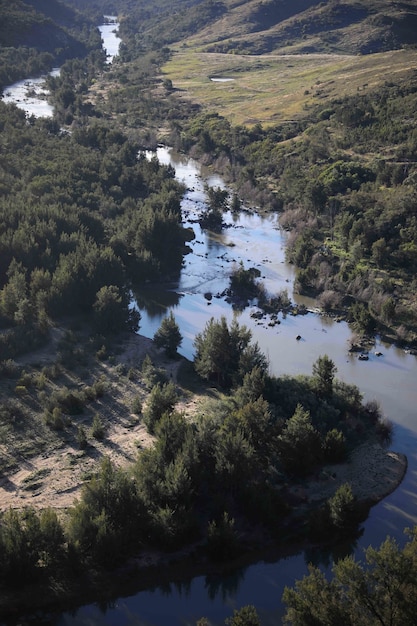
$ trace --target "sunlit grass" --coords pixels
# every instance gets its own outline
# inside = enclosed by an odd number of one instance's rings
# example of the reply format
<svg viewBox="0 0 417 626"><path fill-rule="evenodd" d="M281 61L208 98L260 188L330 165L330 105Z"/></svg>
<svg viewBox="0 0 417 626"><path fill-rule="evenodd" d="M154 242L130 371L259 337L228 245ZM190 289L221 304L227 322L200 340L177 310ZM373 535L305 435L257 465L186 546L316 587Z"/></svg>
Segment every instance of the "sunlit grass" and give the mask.
<svg viewBox="0 0 417 626"><path fill-rule="evenodd" d="M259 122L265 125L271 125L282 121L308 117L312 107L347 95L362 94L388 81L394 82L417 67L417 50L401 50L363 56L324 54L246 56L242 55L197 52L189 49L178 49L163 69L164 76L171 79L174 87L182 97L188 97L211 110L219 112L235 124L251 125ZM212 82L211 77L233 78L231 82Z"/></svg>

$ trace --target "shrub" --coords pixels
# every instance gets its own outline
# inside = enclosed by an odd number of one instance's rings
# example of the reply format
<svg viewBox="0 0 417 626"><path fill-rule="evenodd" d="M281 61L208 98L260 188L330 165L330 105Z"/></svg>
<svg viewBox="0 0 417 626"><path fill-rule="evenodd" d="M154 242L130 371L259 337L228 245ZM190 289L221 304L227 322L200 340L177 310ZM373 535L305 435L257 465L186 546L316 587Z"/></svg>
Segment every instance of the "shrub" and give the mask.
<svg viewBox="0 0 417 626"><path fill-rule="evenodd" d="M77 442L80 449L82 450L86 448L88 444L87 438L85 430L83 426L79 426L77 432Z"/></svg>
<svg viewBox="0 0 417 626"><path fill-rule="evenodd" d="M91 433L94 438L98 440L100 440L104 438L105 430L103 423L98 413L95 413L94 417L93 418L92 429Z"/></svg>
<svg viewBox="0 0 417 626"><path fill-rule="evenodd" d="M136 395L133 400L132 403L132 412L136 414L137 415L141 415L142 413L142 401L140 396L138 395Z"/></svg>
<svg viewBox="0 0 417 626"><path fill-rule="evenodd" d="M0 376L7 378L19 378L21 371L21 367L12 359L7 359L0 362Z"/></svg>
<svg viewBox="0 0 417 626"><path fill-rule="evenodd" d="M158 384L153 387L149 396L146 408L144 412L144 420L149 432L153 434L157 423L164 413L170 413L173 409L177 400L177 395L174 384L172 383L162 385Z"/></svg>
<svg viewBox="0 0 417 626"><path fill-rule="evenodd" d="M47 410L44 414L44 418L45 424L53 430L62 430L64 427L64 423L61 410L57 406L51 411Z"/></svg>

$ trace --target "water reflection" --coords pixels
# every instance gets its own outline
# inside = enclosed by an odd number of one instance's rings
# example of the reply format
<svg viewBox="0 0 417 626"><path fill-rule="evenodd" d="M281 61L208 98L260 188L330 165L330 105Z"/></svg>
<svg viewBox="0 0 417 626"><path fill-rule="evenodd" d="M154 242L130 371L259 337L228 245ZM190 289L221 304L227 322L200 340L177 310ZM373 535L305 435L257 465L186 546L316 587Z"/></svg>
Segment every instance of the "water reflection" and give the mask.
<svg viewBox="0 0 417 626"><path fill-rule="evenodd" d="M219 599L225 604L236 597L239 588L245 576L245 568L240 568L226 574L225 573L214 575L210 575L205 578L205 588L207 592L208 598L212 601Z"/></svg>
<svg viewBox="0 0 417 626"><path fill-rule="evenodd" d="M155 290L151 288L134 287L132 291L133 296L140 311L146 309L146 315L151 319L156 318L158 322L165 316L166 316L169 310L178 306L183 295L173 290L168 290L161 292L161 289Z"/></svg>
<svg viewBox="0 0 417 626"><path fill-rule="evenodd" d="M304 554L304 558L306 565L311 564L323 570L331 571L334 563L354 553L358 547L360 538L364 532L364 528L358 528L353 537L347 538L335 544L323 547L324 546L312 546L305 549Z"/></svg>

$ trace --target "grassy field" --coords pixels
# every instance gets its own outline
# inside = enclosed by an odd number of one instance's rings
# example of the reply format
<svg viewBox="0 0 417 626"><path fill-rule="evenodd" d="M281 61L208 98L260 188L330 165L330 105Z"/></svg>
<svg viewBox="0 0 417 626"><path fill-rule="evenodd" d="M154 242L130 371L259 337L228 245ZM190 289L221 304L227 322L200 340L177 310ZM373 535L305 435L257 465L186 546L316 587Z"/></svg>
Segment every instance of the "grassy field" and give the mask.
<svg viewBox="0 0 417 626"><path fill-rule="evenodd" d="M170 61L163 68L164 77L171 80L180 97L189 98L210 110L219 112L234 124L253 125L259 122L266 126L289 120L307 117L313 107L343 96L363 93L387 82L396 82L410 72L417 70L417 50L401 50L361 56L338 55L332 54L274 55L250 56L200 52L194 50L176 49ZM213 82L212 77L234 79L227 82Z"/></svg>

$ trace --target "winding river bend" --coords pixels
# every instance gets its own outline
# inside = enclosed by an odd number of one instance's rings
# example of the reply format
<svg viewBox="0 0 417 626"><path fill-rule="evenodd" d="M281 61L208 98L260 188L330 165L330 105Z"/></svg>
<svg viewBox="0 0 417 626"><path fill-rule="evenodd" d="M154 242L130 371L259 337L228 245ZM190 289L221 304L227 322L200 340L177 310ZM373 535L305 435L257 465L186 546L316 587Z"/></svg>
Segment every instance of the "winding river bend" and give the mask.
<svg viewBox="0 0 417 626"><path fill-rule="evenodd" d="M357 384L366 399L377 399L386 415L395 424L392 448L407 455L409 464L405 479L396 491L372 509L363 527L363 533L354 550L359 557L364 546L377 545L389 534L403 542L403 529L417 523L417 358L393 346L385 345L378 340L374 350L382 352L381 358L371 354L368 362L360 362L346 351L351 332L345 322L338 323L313 313L303 316L280 318L281 324L272 328L266 319L259 324L250 315L252 308L237 314L222 297L216 298L227 287L232 264L242 261L245 267L257 267L268 290L274 293L286 288L291 299L296 300L292 287L294 275L293 268L285 263L286 234L279 229L278 216L274 214L264 218L247 211L236 217L226 213L224 218L227 226L221 235L212 235L202 232L194 221L206 200L203 184L224 187L223 181L203 171L197 163L162 146L157 152L158 160L174 165L178 179L184 182L187 188L182 205L184 223L192 226L196 235L178 281L165 289L138 290L137 304L142 316L140 332L151 338L164 316L172 309L184 339L181 349L183 355L192 358L194 335L201 331L209 318L224 315L229 321L238 314L238 321L251 329L254 337L269 359L271 374L311 373L313 363L321 354L328 354L336 364L338 377L349 383ZM300 552L292 557L276 561L261 561L221 577L205 576L111 600L107 606L92 604L55 617L48 617L47 623L61 626L90 625L193 626L202 615L207 616L212 624L218 626L236 608L252 603L257 607L263 626L277 625L282 610L280 598L285 585L292 585L307 572L307 562L313 555ZM105 29L110 37L115 37L113 24ZM315 554L318 563L327 566L327 560ZM204 295L210 291L214 296L210 304ZM314 311L315 301L303 300ZM105 33L101 30L105 48L109 51ZM301 341L294 340L297 335L302 337Z"/></svg>
<svg viewBox="0 0 417 626"><path fill-rule="evenodd" d="M417 523L417 358L377 339L375 350L383 353L381 357L371 354L367 362L360 361L346 350L351 333L348 326L312 312L307 315L280 317L280 325L270 328L267 318L260 323L251 317L252 307L237 314L220 294L228 284L231 267L242 260L245 267L258 267L268 290L274 293L286 288L290 297L295 299L292 289L294 274L293 268L285 262L286 234L279 229L278 216L274 214L264 218L250 212L235 216L227 212L224 217L227 226L220 236L201 231L195 219L206 200L204 184L223 187L223 181L204 172L196 162L161 146L157 152L158 159L175 167L177 178L187 186L182 205L184 223L193 227L196 236L178 281L167 288L150 288L136 297L142 317L140 332L151 338L164 316L172 309L184 339L180 352L190 359L193 355L193 339L211 316L217 318L223 315L230 321L236 315L239 323L247 325L269 358L271 373L311 373L313 363L321 355L327 353L338 367L337 375L346 382L358 385L366 399L377 399L386 415L395 424L392 448L407 455L409 464L405 479L396 491L372 509L354 551L360 557L365 546L380 544L388 533L402 543L404 539L403 529ZM279 624L282 613L281 597L285 585L290 585L307 573L307 562L312 559L323 567L329 567L329 555L300 553L288 558L269 562L264 560L220 577L204 576L118 598L105 608L94 605L80 607L74 614L64 613L53 623L60 626L99 625L193 626L202 615L208 617L211 625L218 625L237 608L249 603L256 606L263 626ZM315 301L303 299L303 303L314 309ZM208 291L215 295L209 303L205 296ZM300 333L302 341L294 339Z"/></svg>
<svg viewBox="0 0 417 626"><path fill-rule="evenodd" d="M17 82L4 88L2 98L5 103L14 103L29 116L42 117L53 117L54 113L54 109L47 99L49 94L45 87L45 75L41 76L31 77ZM117 17L113 16L104 16L106 22L98 27L103 41L103 48L106 53L106 60L109 64L113 62L114 58L118 53L120 43L120 39L117 34ZM50 73L53 77L59 75L60 69L55 67Z"/></svg>

